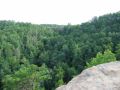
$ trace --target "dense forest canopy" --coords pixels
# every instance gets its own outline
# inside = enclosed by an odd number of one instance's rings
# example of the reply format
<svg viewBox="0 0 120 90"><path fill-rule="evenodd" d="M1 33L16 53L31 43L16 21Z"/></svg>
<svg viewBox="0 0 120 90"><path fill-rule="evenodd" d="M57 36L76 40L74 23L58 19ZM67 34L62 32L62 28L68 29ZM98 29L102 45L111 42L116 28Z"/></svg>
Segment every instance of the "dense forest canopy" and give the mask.
<svg viewBox="0 0 120 90"><path fill-rule="evenodd" d="M55 88L59 86L68 82L74 76L80 73L86 67L86 63L91 61L91 58L94 58L97 54L98 53L102 53L107 50L111 51L115 56L117 60L120 60L120 12L117 13L109 14L102 16L93 18L90 22L83 23L80 25L49 25L45 24L41 25L37 25L29 23L22 23L11 21L0 21L0 90L55 90ZM110 53L110 55L114 55L112 54ZM105 55L107 55L106 52Z"/></svg>

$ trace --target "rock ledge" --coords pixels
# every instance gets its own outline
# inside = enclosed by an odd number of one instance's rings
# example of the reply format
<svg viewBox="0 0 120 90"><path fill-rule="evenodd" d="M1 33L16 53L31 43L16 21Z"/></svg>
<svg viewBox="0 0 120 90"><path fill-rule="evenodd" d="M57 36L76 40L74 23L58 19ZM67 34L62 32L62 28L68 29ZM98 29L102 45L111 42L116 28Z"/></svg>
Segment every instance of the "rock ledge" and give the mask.
<svg viewBox="0 0 120 90"><path fill-rule="evenodd" d="M116 61L117 62L112 62L104 64L102 64L95 66L92 67L83 71L82 73L74 78L66 85L61 86L56 89L57 90L120 90L120 62Z"/></svg>

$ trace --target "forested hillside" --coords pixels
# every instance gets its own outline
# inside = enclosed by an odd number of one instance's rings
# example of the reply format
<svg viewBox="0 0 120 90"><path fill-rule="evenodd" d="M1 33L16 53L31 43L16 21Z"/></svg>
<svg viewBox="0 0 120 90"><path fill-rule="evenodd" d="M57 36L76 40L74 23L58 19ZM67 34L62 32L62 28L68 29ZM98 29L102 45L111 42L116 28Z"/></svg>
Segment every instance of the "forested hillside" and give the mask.
<svg viewBox="0 0 120 90"><path fill-rule="evenodd" d="M90 22L83 23L80 25L69 25L71 24L65 25L38 25L27 23L22 23L11 21L0 21L0 90L53 90L57 87L68 82L74 76L78 74L86 67L86 62L90 62L91 58L95 57L98 52L102 53L107 50L112 51L115 55L117 60L120 60L120 12L116 13L93 18Z"/></svg>

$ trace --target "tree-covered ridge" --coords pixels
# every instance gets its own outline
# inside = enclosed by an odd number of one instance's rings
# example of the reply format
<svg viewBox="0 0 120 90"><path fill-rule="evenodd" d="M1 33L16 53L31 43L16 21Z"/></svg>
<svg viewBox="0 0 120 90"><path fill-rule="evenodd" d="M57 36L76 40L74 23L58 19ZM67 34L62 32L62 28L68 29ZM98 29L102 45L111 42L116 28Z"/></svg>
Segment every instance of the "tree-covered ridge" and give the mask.
<svg viewBox="0 0 120 90"><path fill-rule="evenodd" d="M119 13L110 14L98 17L93 18L90 22L83 23L80 25L48 25L44 24L42 25L38 25L27 23L22 23L11 21L0 21L0 90L4 89L5 90L30 90L30 88L33 90L53 90L60 85L61 85L68 82L73 76L79 73L86 67L86 63L90 62L92 60L91 59L95 57L98 52L102 53L106 50L111 50L115 55L117 60L120 60L120 13L118 12Z"/></svg>

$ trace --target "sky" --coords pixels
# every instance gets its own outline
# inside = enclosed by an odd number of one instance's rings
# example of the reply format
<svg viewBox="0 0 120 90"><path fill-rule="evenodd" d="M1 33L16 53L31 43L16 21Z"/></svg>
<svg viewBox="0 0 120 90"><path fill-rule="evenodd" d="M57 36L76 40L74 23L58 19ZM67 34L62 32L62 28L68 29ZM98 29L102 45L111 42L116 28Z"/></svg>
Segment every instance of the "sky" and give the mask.
<svg viewBox="0 0 120 90"><path fill-rule="evenodd" d="M34 24L69 24L67 23L75 24L79 24L83 22L89 21L90 20L95 16L100 16L105 14L112 13L120 11L120 0L0 0L0 20L13 20L17 22L30 22Z"/></svg>

